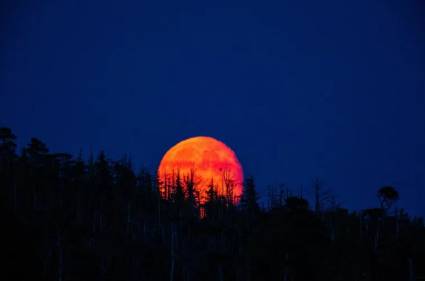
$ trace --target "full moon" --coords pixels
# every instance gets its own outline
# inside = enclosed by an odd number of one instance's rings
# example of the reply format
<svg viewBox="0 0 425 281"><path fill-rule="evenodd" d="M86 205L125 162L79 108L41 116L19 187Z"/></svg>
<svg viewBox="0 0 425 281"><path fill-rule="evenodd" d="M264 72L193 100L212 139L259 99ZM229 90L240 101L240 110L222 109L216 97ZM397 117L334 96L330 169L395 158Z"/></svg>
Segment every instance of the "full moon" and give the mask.
<svg viewBox="0 0 425 281"><path fill-rule="evenodd" d="M183 184L183 188L186 192L187 186L183 183L190 178L194 184L194 188L198 195L200 204L205 203L207 196L207 192L212 185L217 195L229 199L234 203L238 203L242 194L243 176L243 172L242 167L234 151L222 142L212 137L198 136L181 141L172 147L166 152L161 161L158 170L158 174L160 181L160 189L161 193L164 198L169 198L170 192L168 187L174 185L178 175Z"/></svg>

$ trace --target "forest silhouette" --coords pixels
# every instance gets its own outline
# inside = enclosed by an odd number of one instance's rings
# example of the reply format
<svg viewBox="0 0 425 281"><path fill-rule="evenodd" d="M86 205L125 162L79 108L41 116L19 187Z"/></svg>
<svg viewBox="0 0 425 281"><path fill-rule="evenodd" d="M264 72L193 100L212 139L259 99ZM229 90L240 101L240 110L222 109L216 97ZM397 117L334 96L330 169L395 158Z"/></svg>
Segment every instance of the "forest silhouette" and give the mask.
<svg viewBox="0 0 425 281"><path fill-rule="evenodd" d="M161 179L144 169L135 172L129 159L125 157L118 161L110 161L104 151L87 160L64 153L51 153L43 142L34 137L18 154L15 136L10 128L0 128L0 177L2 229L1 249L2 261L1 280L91 281L104 280L118 281L153 280L184 281L268 280L290 281L341 280L346 281L425 280L425 229L423 219L409 216L404 210L397 207L398 191L392 186L377 187L376 207L359 211L351 211L338 204L319 180L312 183L314 198L312 203L281 185L268 190L266 207L259 207L254 177L246 177L242 197L238 204L217 193L213 182L208 186L207 201L200 205L194 182L178 174L167 184L167 197L161 196Z"/></svg>

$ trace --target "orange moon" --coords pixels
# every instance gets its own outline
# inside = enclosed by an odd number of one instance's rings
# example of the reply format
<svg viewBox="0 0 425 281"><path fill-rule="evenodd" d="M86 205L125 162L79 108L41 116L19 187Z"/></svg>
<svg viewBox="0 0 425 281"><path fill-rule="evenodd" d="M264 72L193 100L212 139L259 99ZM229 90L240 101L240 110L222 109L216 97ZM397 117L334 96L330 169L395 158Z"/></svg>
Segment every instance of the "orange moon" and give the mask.
<svg viewBox="0 0 425 281"><path fill-rule="evenodd" d="M170 182L170 177L173 181L178 174L182 180L193 174L196 192L199 194L199 203L204 204L207 196L207 190L213 181L215 190L219 196L230 197L233 203L238 203L242 194L243 178L243 169L234 151L222 142L212 137L198 136L181 141L172 147L166 152L161 161L158 170L158 174L160 181L160 190L163 197L169 197L166 187L166 181ZM183 183L183 188L186 188Z"/></svg>

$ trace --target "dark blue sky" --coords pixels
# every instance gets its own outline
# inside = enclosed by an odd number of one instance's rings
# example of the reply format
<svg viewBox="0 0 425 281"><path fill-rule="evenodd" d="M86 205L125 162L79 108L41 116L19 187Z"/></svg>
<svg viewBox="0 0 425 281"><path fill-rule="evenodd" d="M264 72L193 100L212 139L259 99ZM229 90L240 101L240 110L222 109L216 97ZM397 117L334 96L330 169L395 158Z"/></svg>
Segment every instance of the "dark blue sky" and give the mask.
<svg viewBox="0 0 425 281"><path fill-rule="evenodd" d="M105 149L113 160L129 152L136 164L154 170L162 155L171 145L189 136L208 135L224 141L236 151L247 174L254 174L264 199L266 185L283 182L296 191L302 186L308 195L313 177L321 177L343 205L355 209L377 205L375 193L380 186L388 184L396 186L401 194L401 206L416 214L425 215L425 136L425 6L422 0L294 1L85 1L6 1L0 3L0 126L12 127L22 146L34 135L47 143L52 151L77 153L81 147L85 153Z"/></svg>

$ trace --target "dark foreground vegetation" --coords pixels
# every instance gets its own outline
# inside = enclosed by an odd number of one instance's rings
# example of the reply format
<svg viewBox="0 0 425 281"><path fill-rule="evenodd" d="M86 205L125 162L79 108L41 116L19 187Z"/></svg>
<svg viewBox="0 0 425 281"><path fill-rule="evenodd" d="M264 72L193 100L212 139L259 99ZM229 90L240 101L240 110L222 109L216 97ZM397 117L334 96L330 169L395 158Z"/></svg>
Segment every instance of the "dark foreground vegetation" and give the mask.
<svg viewBox="0 0 425 281"><path fill-rule="evenodd" d="M268 209L258 207L254 181L248 177L241 202L236 206L224 197L217 196L211 186L206 204L201 207L195 195L185 193L184 182L174 181L170 198L163 200L158 192L158 180L147 171L134 172L128 160L108 161L104 153L88 161L61 153L50 153L41 141L33 138L18 156L16 150L15 137L9 129L2 128L0 134L1 237L1 261L0 280L113 281L140 280L185 280L189 281L216 280L277 280L282 281L349 280L425 280L425 229L422 219L411 218L402 210L395 208L399 193L391 186L378 189L377 207L359 212L352 212L337 205L321 189L319 182L314 185L316 197L312 209L304 198L292 195L284 188L270 189Z"/></svg>

